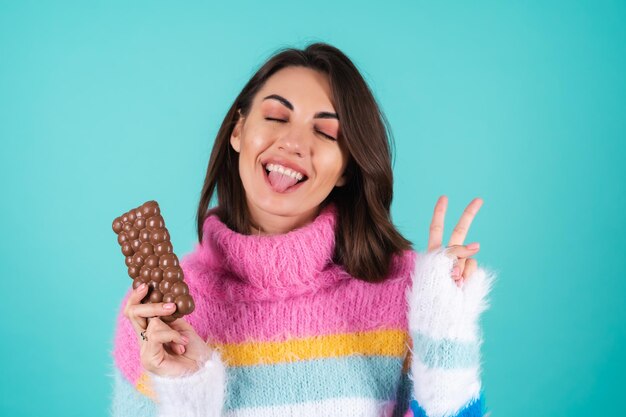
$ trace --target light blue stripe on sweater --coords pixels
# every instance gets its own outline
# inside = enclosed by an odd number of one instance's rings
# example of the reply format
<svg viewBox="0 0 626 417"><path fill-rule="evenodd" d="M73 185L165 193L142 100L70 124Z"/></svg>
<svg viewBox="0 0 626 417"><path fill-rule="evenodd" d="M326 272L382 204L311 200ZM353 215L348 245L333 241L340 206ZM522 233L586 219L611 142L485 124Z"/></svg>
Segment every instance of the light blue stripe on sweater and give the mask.
<svg viewBox="0 0 626 417"><path fill-rule="evenodd" d="M156 404L148 397L139 392L120 372L117 367L113 367L113 390L112 401L109 409L111 417L153 417L157 415Z"/></svg>
<svg viewBox="0 0 626 417"><path fill-rule="evenodd" d="M227 367L227 398L224 411L250 407L263 407L314 401L331 398L348 397L360 397L386 400L395 399L400 383L403 360L395 357L354 355L338 358L327 358L280 364L247 366L243 367Z"/></svg>
<svg viewBox="0 0 626 417"><path fill-rule="evenodd" d="M420 360L424 364L430 368L440 368L447 369L472 367L479 365L479 357L480 353L479 346L476 342L469 342L453 341L446 339L436 340L429 337L420 332L411 332L413 344L413 352Z"/></svg>

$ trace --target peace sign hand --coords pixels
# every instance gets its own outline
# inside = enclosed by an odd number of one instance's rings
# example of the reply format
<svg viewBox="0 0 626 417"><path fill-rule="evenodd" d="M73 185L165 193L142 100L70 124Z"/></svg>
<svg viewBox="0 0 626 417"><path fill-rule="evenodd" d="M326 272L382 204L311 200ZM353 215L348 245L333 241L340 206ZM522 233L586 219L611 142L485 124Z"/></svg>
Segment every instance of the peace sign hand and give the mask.
<svg viewBox="0 0 626 417"><path fill-rule="evenodd" d="M482 198L475 198L465 209L461 218L454 229L445 253L449 257L455 260L455 265L452 271L452 277L459 288L477 269L477 264L476 260L470 257L478 252L480 246L478 242L474 242L467 245L463 244L472 221L483 203ZM434 212L431 224L428 245L428 251L436 250L441 247L443 237L444 221L448 201L446 195L442 195L438 200L435 206Z"/></svg>
<svg viewBox="0 0 626 417"><path fill-rule="evenodd" d="M480 347L483 339L479 321L481 313L489 307L488 295L497 276L494 270L478 266L475 260L470 258L480 250L478 243L463 245L473 219L484 201L476 197L466 208L452 233L448 247L442 247L442 241L447 200L447 196L441 196L436 204L430 230L427 253L416 255L411 287L407 292L409 332L411 336L412 348L411 378L414 382L414 398L424 399L420 404L427 415L441 414L442 410L448 415L458 415L457 411L474 403L480 394Z"/></svg>

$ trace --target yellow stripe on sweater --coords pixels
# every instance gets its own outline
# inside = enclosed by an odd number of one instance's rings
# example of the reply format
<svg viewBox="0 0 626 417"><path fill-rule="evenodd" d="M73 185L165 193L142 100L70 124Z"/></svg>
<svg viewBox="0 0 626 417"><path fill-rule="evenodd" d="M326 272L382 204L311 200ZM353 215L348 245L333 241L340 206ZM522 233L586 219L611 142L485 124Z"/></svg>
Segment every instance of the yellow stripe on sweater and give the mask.
<svg viewBox="0 0 626 417"><path fill-rule="evenodd" d="M333 358L352 355L381 356L393 356L405 359L404 368L408 368L410 358L407 354L407 344L410 344L410 337L406 331L398 330L379 330L381 331L361 332L320 336L277 342L262 342L254 341L235 344L222 344L208 343L212 348L220 350L222 359L227 366L249 366L263 364L267 365L323 358ZM148 375L143 373L135 384L138 391L151 398L155 398Z"/></svg>
<svg viewBox="0 0 626 417"><path fill-rule="evenodd" d="M331 358L352 355L369 355L393 356L404 358L407 351L407 342L409 338L407 332L400 330L381 330L379 331L351 333L320 336L277 342L262 342L254 341L235 344L210 344L211 347L219 349L222 353L222 358L228 366L247 366L263 364L273 364L321 358Z"/></svg>

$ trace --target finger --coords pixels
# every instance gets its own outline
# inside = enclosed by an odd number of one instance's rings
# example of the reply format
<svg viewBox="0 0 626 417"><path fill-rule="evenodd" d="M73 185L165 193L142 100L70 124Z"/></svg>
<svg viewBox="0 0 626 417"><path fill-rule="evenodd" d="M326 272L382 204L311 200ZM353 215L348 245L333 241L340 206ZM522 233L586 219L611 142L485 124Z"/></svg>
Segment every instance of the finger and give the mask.
<svg viewBox="0 0 626 417"><path fill-rule="evenodd" d="M161 329L147 333L148 340L146 342L145 352L148 354L148 358L151 355L155 355L161 352L162 349L164 349L165 345L176 343L183 346L185 342L181 335L176 331L168 327L167 329Z"/></svg>
<svg viewBox="0 0 626 417"><path fill-rule="evenodd" d="M175 352L182 355L186 350L185 345L174 342L172 342L165 345L173 352ZM185 335L182 335L183 339L185 339ZM188 339L184 341L188 344Z"/></svg>
<svg viewBox="0 0 626 417"><path fill-rule="evenodd" d="M476 259L472 258L467 258L466 261L465 268L463 272L463 281L467 281L477 269L477 263Z"/></svg>
<svg viewBox="0 0 626 417"><path fill-rule="evenodd" d="M185 336L190 338L194 338L201 339L195 329L187 322L184 319L180 318L168 324L173 328L178 331Z"/></svg>
<svg viewBox="0 0 626 417"><path fill-rule="evenodd" d="M131 305L128 309L128 316L137 334L138 335L149 327L149 318L170 315L175 311L175 303L149 303L145 304ZM165 307L169 305L169 308Z"/></svg>
<svg viewBox="0 0 626 417"><path fill-rule="evenodd" d="M154 331L150 332L148 338L148 345L157 345L176 344L182 345L186 344L185 340L184 340L182 335L175 330L168 327L167 329L161 329ZM147 348L150 349L150 346Z"/></svg>
<svg viewBox="0 0 626 417"><path fill-rule="evenodd" d="M466 258L459 258L457 262L456 266L453 267L452 274L452 278L456 281L462 279L466 261Z"/></svg>
<svg viewBox="0 0 626 417"><path fill-rule="evenodd" d="M167 323L167 324L157 317L147 319L150 323L155 322L151 325L148 325L148 331L159 331L163 330L168 331L173 329L178 332L181 336L184 343L180 344L176 342L171 342L166 344L170 351L175 353L182 354L186 351L185 344L189 343L189 335L185 334L189 331L187 330L183 330L189 328L193 330L193 328L185 322L186 327L180 323L173 324L177 321L183 321L182 319L178 319L173 322Z"/></svg>
<svg viewBox="0 0 626 417"><path fill-rule="evenodd" d="M176 330L171 328L169 323L168 325L158 317L154 317L152 318L148 318L148 326L146 330L146 335L166 331L164 332L174 331L179 334L181 333ZM180 336L184 339L186 345L188 339L183 335Z"/></svg>
<svg viewBox="0 0 626 417"><path fill-rule="evenodd" d="M148 304L144 304L131 307L131 314L139 322L142 320L146 320L147 326L139 328L138 335L145 329L150 328L150 322L152 322L154 318L171 315L175 311L175 307L165 308L166 305L172 305L173 303L152 303ZM168 326L160 320L158 321L165 326Z"/></svg>
<svg viewBox="0 0 626 417"><path fill-rule="evenodd" d="M477 244L474 248L470 247L467 245L462 245L448 246L445 252L447 256L453 258L455 257L459 259L466 258L473 256L480 250L480 246L477 242L473 242Z"/></svg>
<svg viewBox="0 0 626 417"><path fill-rule="evenodd" d="M124 310L124 315L128 316L128 310L131 306L140 304L143 297L145 297L148 287L145 283L136 288L132 290L127 300Z"/></svg>
<svg viewBox="0 0 626 417"><path fill-rule="evenodd" d="M432 250L441 246L443 238L444 224L445 215L448 201L447 196L443 195L438 199L435 207L429 231L428 250Z"/></svg>
<svg viewBox="0 0 626 417"><path fill-rule="evenodd" d="M467 235L470 226L475 216L484 202L481 198L475 198L466 208L463 213L459 221L455 227L452 233L450 238L449 245L462 245Z"/></svg>
<svg viewBox="0 0 626 417"><path fill-rule="evenodd" d="M132 291L128 298L127 302L124 309L124 315L128 318L136 332L138 334L142 331L147 328L147 323L145 319L146 318L138 317L133 313L135 305L140 305L141 300L145 297L148 289L148 285L143 284Z"/></svg>
<svg viewBox="0 0 626 417"><path fill-rule="evenodd" d="M175 303L150 303L144 304L137 305L130 307L130 314L137 317L146 318L165 316L170 315L175 312L176 308Z"/></svg>
<svg viewBox="0 0 626 417"><path fill-rule="evenodd" d="M176 330L185 338L189 341L196 339L201 342L206 343L206 341L201 338L193 327L186 321L182 317L168 324L175 330ZM181 354L183 354L186 350L185 346L174 344L173 349Z"/></svg>

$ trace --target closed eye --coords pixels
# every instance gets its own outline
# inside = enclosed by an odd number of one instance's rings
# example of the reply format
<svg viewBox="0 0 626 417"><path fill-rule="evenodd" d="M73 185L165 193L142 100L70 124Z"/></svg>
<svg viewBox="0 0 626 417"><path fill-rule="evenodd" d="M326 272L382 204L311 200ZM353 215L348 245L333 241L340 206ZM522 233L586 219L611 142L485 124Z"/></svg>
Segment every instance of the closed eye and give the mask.
<svg viewBox="0 0 626 417"><path fill-rule="evenodd" d="M286 120L279 119L267 117L266 116L265 120L278 122L282 123L286 123L288 121ZM335 140L337 139L320 131L315 131L318 133L327 138L331 140Z"/></svg>
<svg viewBox="0 0 626 417"><path fill-rule="evenodd" d="M331 140L335 140L337 139L320 131L318 131L316 132Z"/></svg>

